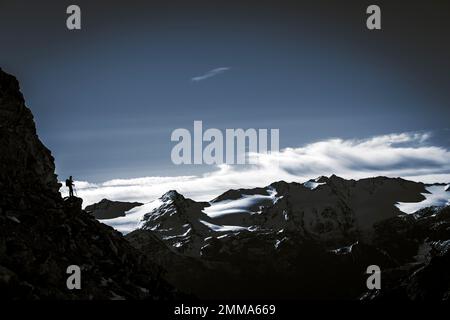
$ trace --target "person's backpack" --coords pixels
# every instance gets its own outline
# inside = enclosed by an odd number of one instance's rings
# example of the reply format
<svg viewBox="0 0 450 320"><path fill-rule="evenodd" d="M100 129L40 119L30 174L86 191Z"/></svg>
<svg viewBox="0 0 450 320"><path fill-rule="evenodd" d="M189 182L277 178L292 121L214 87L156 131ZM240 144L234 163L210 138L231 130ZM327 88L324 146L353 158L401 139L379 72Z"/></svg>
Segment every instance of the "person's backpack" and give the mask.
<svg viewBox="0 0 450 320"><path fill-rule="evenodd" d="M66 186L67 187L68 187L72 185L70 180L68 179L67 178L65 182Z"/></svg>

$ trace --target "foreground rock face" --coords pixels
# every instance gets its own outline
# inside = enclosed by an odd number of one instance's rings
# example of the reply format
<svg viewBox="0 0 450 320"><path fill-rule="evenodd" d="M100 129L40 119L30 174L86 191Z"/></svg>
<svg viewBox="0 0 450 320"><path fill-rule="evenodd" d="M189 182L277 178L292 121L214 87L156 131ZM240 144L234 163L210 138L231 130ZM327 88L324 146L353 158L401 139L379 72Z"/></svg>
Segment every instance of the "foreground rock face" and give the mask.
<svg viewBox="0 0 450 320"><path fill-rule="evenodd" d="M35 125L30 110L25 106L23 97L19 90L19 84L15 78L0 70L0 144L1 148L0 159L0 178L1 206L4 211L20 206L21 209L30 208L33 203L44 200L53 206L58 199L58 191L60 187L56 179L54 161L49 150L37 138Z"/></svg>
<svg viewBox="0 0 450 320"><path fill-rule="evenodd" d="M72 198L64 201L58 191L60 186L56 179L54 162L50 152L38 139L32 114L25 105L17 80L0 69L0 265L0 297L10 299L160 299L173 297L173 289L160 278L161 268L142 255L135 249L117 232L111 228L96 221L94 217L81 210L82 199ZM81 269L81 290L68 290L66 284L67 277L66 270L69 265L78 265Z"/></svg>

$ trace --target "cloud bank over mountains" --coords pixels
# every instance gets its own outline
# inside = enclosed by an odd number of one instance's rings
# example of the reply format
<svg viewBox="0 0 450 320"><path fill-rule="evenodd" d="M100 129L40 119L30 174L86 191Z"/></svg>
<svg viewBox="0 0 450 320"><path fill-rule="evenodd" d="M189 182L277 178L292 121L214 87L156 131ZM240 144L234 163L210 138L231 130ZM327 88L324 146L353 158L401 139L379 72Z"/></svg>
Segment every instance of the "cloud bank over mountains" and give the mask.
<svg viewBox="0 0 450 320"><path fill-rule="evenodd" d="M113 200L147 202L157 198L169 190L174 189L188 197L198 200L210 200L229 189L250 188L267 185L275 181L284 180L288 182L303 182L319 176L335 174L348 179L357 179L375 176L402 177L406 179L428 183L442 182L446 183L450 182L450 151L444 148L427 144L430 134L426 133L403 133L378 136L360 140L347 140L335 138L311 143L301 147L284 149L277 153L267 154L250 154L256 160L255 165L242 166L219 165L206 174L195 176L147 177L128 179L116 179L97 184L81 181L76 182L77 194L84 199L84 206L106 198ZM61 191L65 196L67 191L65 187Z"/></svg>

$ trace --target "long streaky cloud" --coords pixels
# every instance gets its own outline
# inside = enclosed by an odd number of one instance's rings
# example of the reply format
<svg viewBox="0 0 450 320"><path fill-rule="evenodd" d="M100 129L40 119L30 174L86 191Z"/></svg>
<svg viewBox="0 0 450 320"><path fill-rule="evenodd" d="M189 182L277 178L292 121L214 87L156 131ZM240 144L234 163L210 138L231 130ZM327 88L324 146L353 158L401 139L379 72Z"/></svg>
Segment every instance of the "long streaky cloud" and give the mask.
<svg viewBox="0 0 450 320"><path fill-rule="evenodd" d="M213 77L230 70L232 68L228 67L220 67L211 70L202 75L193 77L192 76L191 81L196 82L202 81L207 79Z"/></svg>
<svg viewBox="0 0 450 320"><path fill-rule="evenodd" d="M249 156L257 158L252 166L239 166L221 165L202 175L165 177L148 177L133 179L117 179L98 184L86 182L76 182L78 195L83 197L85 206L105 198L112 200L147 202L156 199L169 190L174 189L195 200L208 201L230 189L259 187L266 186L276 181L301 182L323 175L327 176L335 174L348 179L358 179L376 176L401 177L406 179L428 183L450 183L450 150L443 147L428 145L429 134L417 133L402 133L373 137L369 139L357 140L331 139L315 142L296 148L286 148L277 153L265 154L250 154ZM61 191L64 195L68 195L65 186Z"/></svg>

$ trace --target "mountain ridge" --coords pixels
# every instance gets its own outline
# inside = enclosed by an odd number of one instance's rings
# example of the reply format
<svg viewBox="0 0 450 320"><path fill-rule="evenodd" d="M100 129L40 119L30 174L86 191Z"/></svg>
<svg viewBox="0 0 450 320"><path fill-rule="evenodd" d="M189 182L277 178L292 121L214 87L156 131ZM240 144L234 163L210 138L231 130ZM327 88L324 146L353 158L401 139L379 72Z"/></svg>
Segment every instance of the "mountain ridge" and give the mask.
<svg viewBox="0 0 450 320"><path fill-rule="evenodd" d="M419 202L424 200L429 192L423 183L410 181L400 178L376 177L357 180L347 180L334 175L328 177L322 176L304 183L277 181L267 186L248 189L230 189L208 202L197 202L182 195L173 189L159 198L160 204L155 206L151 211L140 215L140 228L161 233L161 238L166 237L179 238L195 229L204 236L217 233L221 234L234 228L237 230L262 229L279 231L283 229L295 230L313 237L326 239L328 237L334 241L340 237L342 241L348 238L357 240L357 233L370 233L373 225L377 222L403 214L398 207L397 203L412 201ZM107 222L114 226L114 219ZM318 185L311 185L312 181Z"/></svg>

